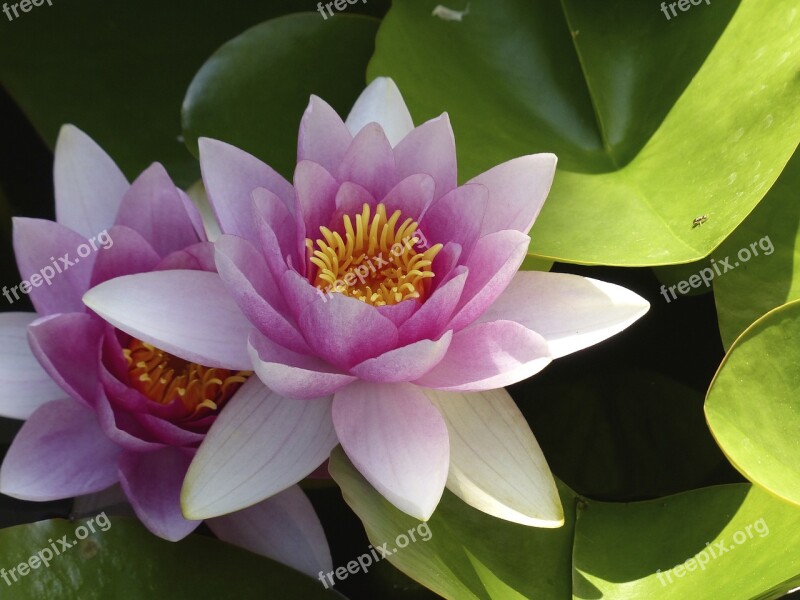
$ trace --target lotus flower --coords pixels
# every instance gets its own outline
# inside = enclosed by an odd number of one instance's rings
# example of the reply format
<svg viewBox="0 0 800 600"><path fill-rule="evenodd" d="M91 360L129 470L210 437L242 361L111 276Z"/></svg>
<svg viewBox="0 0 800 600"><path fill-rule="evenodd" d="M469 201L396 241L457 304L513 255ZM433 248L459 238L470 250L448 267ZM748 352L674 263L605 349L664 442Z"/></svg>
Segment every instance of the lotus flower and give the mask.
<svg viewBox="0 0 800 600"><path fill-rule="evenodd" d="M66 125L59 135L54 162L57 222L19 218L14 221L14 245L21 276L39 286L28 286L36 313L8 313L0 315L0 335L4 336L0 375L4 383L0 411L6 416L27 419L8 452L0 472L0 491L17 498L42 501L90 494L119 483L139 518L153 533L170 540L182 539L200 524L183 518L180 508L179 492L191 459L217 415L232 398L264 390L250 372L181 359L118 330L86 309L81 297L91 286L121 275L151 271L166 277L187 272L216 279L212 246L207 240L198 210L157 163L149 168L131 185L104 151L78 129ZM307 498L296 486L267 502L208 524L221 538L284 561L312 574L331 561L321 526Z"/></svg>
<svg viewBox="0 0 800 600"><path fill-rule="evenodd" d="M446 486L467 503L495 516L527 525L558 527L564 516L552 475L528 426L504 387L536 374L554 359L592 345L626 328L649 309L646 301L622 287L567 274L518 271L530 244L529 232L550 188L557 160L551 153L525 156L501 164L458 187L454 136L446 113L416 128L393 80L378 78L362 93L345 122L321 99L313 96L300 124L298 158L292 185L256 158L226 143L209 139L199 140L203 181L224 235L214 243L219 278L201 272L151 273L119 278L92 289L83 300L122 330L186 359L238 369L253 369L274 395L330 409L331 422L276 413L253 398L232 398L202 444L190 468L183 489L184 514L201 519L246 506L276 491L275 478L293 470L297 476L309 464L296 437L335 438L368 481L398 508L420 519L430 518ZM272 449L278 437L285 446L280 461Z"/></svg>

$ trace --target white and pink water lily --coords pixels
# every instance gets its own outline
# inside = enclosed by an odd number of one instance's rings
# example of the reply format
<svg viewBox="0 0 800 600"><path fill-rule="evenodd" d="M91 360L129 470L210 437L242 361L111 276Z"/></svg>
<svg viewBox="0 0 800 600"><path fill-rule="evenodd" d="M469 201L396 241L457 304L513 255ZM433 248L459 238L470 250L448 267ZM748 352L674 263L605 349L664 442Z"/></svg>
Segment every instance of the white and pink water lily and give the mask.
<svg viewBox="0 0 800 600"><path fill-rule="evenodd" d="M265 390L249 370L232 370L182 360L116 329L86 308L81 298L90 287L119 276L145 272L180 275L189 272L217 279L212 252L197 209L157 163L148 168L131 185L111 159L93 140L73 126L64 126L57 141L54 172L57 222L39 219L14 219L14 248L21 276L34 284L28 290L37 313L3 313L0 317L0 415L27 420L12 443L0 470L0 492L26 500L43 501L89 495L118 484L140 520L157 536L178 541L196 528L201 521L184 519L180 506L180 490L192 457L226 401ZM281 493L244 510L207 523L220 538L281 561L312 575L332 563L324 532L309 500L298 487L286 485ZM60 257L57 272L53 257ZM78 248L95 248L88 253Z"/></svg>
<svg viewBox="0 0 800 600"><path fill-rule="evenodd" d="M93 288L84 298L87 305L123 331L187 360L236 370L253 369L265 387L232 397L209 431L189 469L182 496L184 514L193 519L213 517L256 503L304 476L338 442L364 477L396 507L420 519L430 518L446 486L468 504L503 519L534 526L557 527L563 523L563 512L553 477L527 423L503 387L530 377L557 358L604 340L629 326L649 310L647 301L619 286L567 274L518 271L531 242L528 234L549 192L557 161L551 153L516 157L458 186L455 141L447 113L416 127L394 81L379 77L361 94L345 122L321 99L313 96L301 122L293 185L256 158L224 142L200 139L200 157L205 187L224 235L214 243L217 274L192 271L153 272L118 278Z"/></svg>

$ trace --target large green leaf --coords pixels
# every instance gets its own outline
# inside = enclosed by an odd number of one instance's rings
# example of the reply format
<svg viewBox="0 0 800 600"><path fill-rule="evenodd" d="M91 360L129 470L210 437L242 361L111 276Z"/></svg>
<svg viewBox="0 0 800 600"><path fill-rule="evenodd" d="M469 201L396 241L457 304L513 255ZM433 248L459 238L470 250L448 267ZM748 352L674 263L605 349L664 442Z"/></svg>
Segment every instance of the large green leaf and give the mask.
<svg viewBox="0 0 800 600"><path fill-rule="evenodd" d="M146 0L110 3L105 0L84 0L68 3L58 1L38 7L8 23L4 14L0 39L0 83L8 89L51 148L61 125L68 121L84 129L114 157L130 178L154 161L162 161L180 184L187 186L198 177L198 166L181 141L180 108L185 91L197 69L219 45L254 24L285 13L312 10L311 3L299 0L235 0L228 2L197 2L193 0ZM370 0L370 4L349 7L349 11L380 12L386 3L382 0ZM323 65L318 71L327 71L330 67Z"/></svg>
<svg viewBox="0 0 800 600"><path fill-rule="evenodd" d="M600 598L633 600L707 598L749 599L759 596L777 598L800 581L800 554L786 551L800 545L800 510L748 484L735 484L703 489L646 502L615 504L585 500L561 484L560 489L566 517L566 526L556 530L537 529L508 523L478 512L447 491L429 523L430 541L413 543L388 558L396 567L446 598L454 600L564 600L570 598L596 600ZM418 523L396 509L377 493L338 450L332 456L330 471L341 486L345 499L362 521L373 545L390 544ZM730 550L687 572L679 566L710 546L718 549L720 543Z"/></svg>
<svg viewBox="0 0 800 600"><path fill-rule="evenodd" d="M713 256L717 261L728 256L731 267L740 261L739 252L745 257L755 249L758 255L714 280L714 292L722 340L726 348L755 320L770 310L791 300L800 299L800 214L800 204L797 200L800 189L800 152L795 154L781 176L764 199L747 219L723 244Z"/></svg>
<svg viewBox="0 0 800 600"><path fill-rule="evenodd" d="M461 21L445 21L430 14L438 0L395 3L381 25L368 76L389 75L396 79L418 121L448 110L456 132L462 180L512 157L545 150L557 153L561 161L552 192L532 233L532 253L545 258L590 264L662 265L696 261L709 253L743 220L773 184L800 140L800 78L796 77L800 53L800 15L793 0L750 0L694 6L667 21L657 4L627 0L540 0L473 1ZM693 227L693 220L704 214L709 218L701 227Z"/></svg>
<svg viewBox="0 0 800 600"><path fill-rule="evenodd" d="M796 550L800 544L800 510L781 502L758 488L743 483L703 489L652 501L628 504L591 503L579 512L573 564L577 572L574 597L589 600L601 598L635 600L657 600L778 598L800 583L800 554Z"/></svg>
<svg viewBox="0 0 800 600"><path fill-rule="evenodd" d="M327 591L318 582L278 563L208 537L193 535L177 543L168 542L151 534L132 518L111 518L109 527L104 520L94 521L94 534L85 526L90 519L73 522L57 519L0 530L0 564L4 568L3 599L56 598L66 600L140 600L144 598L165 598L194 600L228 598L263 600L306 600L342 598L338 593ZM22 576L17 566L24 562L37 566ZM63 537L72 547L66 549L57 541ZM29 561L41 551L37 561ZM55 556L53 546L62 553ZM41 561L48 558L49 567ZM8 572L17 567L13 576ZM85 533L88 537L77 539Z"/></svg>
<svg viewBox="0 0 800 600"><path fill-rule="evenodd" d="M390 556L388 560L406 574L446 598L457 600L505 598L520 600L527 598L568 598L570 590L570 560L575 514L575 496L565 485L559 489L565 509L565 525L558 529L531 529L490 517L471 508L447 491L433 516L428 523L430 535L429 541L418 541ZM372 545L377 548L387 542L389 551L396 547L396 538L419 525L418 521L398 510L373 489L351 464L340 447L332 453L329 470L340 486L346 501L362 520Z"/></svg>
<svg viewBox="0 0 800 600"><path fill-rule="evenodd" d="M800 301L795 301L775 309L757 321L738 338L729 351L709 389L705 407L708 423L715 438L732 463L749 479L785 499L800 505L800 360Z"/></svg>
<svg viewBox="0 0 800 600"><path fill-rule="evenodd" d="M286 176L290 176L296 163L297 132L301 116L312 93L322 97L341 113L345 115L364 87L364 71L373 50L378 21L372 18L342 14L326 21L315 13L290 15L258 25L222 46L198 72L187 93L183 111L185 136L191 149L196 153L197 137L204 136L224 140L252 153Z"/></svg>

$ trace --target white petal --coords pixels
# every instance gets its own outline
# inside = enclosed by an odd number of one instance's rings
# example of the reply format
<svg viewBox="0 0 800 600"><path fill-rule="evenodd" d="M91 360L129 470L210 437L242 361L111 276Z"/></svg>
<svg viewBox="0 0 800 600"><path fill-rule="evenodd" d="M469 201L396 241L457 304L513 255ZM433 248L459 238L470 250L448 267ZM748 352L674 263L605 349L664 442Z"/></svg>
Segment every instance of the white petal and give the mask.
<svg viewBox="0 0 800 600"><path fill-rule="evenodd" d="M295 485L249 508L205 521L209 527L219 539L280 562L312 577L316 578L320 571L328 572L333 569L330 551L323 528L311 503L301 489Z"/></svg>
<svg viewBox="0 0 800 600"><path fill-rule="evenodd" d="M0 391L0 416L17 419L27 419L38 407L51 401L66 398L67 394L57 385L41 366L31 351L27 337L27 326L39 317L34 313L2 313L0 317Z"/></svg>
<svg viewBox="0 0 800 600"><path fill-rule="evenodd" d="M247 351L247 339L252 326L242 313L216 273L188 270L172 270L144 273L116 278L103 283L88 291L83 298L86 305L117 328L137 338L185 360L207 366L249 371L251 364Z"/></svg>
<svg viewBox="0 0 800 600"><path fill-rule="evenodd" d="M326 459L337 442L331 419L331 398L308 400L287 399L269 390L255 377L251 377L226 405L204 439L190 467L183 486L181 501L184 514L188 519L205 519L227 514L253 505L293 485L311 473Z"/></svg>
<svg viewBox="0 0 800 600"><path fill-rule="evenodd" d="M390 77L378 77L369 84L356 101L347 118L345 123L354 137L367 123L376 122L382 127L390 143L394 148L414 127L410 113L396 84Z"/></svg>
<svg viewBox="0 0 800 600"><path fill-rule="evenodd" d="M61 129L56 144L54 166L54 179L57 222L79 233L88 238L97 235L114 224L117 211L123 196L130 186L124 175L107 153L86 134L73 125L64 125Z"/></svg>
<svg viewBox="0 0 800 600"><path fill-rule="evenodd" d="M515 321L543 336L547 341L553 358L558 358L598 343L622 331L644 315L649 309L649 303L633 292L618 285L570 274L530 271L516 273L510 284L478 321L483 322L499 320L510 320Z"/></svg>
<svg viewBox="0 0 800 600"><path fill-rule="evenodd" d="M540 448L523 416L507 392L503 388L485 392L473 393L442 392L428 389L424 391L445 418L450 438L450 465L447 487L468 504L484 512L499 518L524 525L553 528L564 524L564 516L555 482Z"/></svg>

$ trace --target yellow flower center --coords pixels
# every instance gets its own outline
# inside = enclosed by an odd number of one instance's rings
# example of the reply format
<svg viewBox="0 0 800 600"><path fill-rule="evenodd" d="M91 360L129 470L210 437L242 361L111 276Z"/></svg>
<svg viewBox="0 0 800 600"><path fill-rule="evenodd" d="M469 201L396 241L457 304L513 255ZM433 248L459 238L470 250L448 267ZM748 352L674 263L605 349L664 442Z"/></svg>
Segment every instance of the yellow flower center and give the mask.
<svg viewBox="0 0 800 600"><path fill-rule="evenodd" d="M306 243L311 261L318 269L313 284L326 293L339 292L375 306L392 305L408 299L424 300L434 274L431 267L435 257L442 248L442 243L420 251L415 248L420 242L421 236L418 231L418 224L411 218L406 218L398 228L402 213L399 209L388 218L384 204L378 204L373 216L369 205L364 204L360 214L343 216L343 239L342 234L320 226L321 238L314 242L307 238Z"/></svg>
<svg viewBox="0 0 800 600"><path fill-rule="evenodd" d="M132 386L151 400L164 405L172 403L175 399L179 399L192 417L221 408L225 403L253 372L241 371L235 372L227 369L206 367L183 360L137 339L132 338L127 348L122 350L128 365L129 378Z"/></svg>

